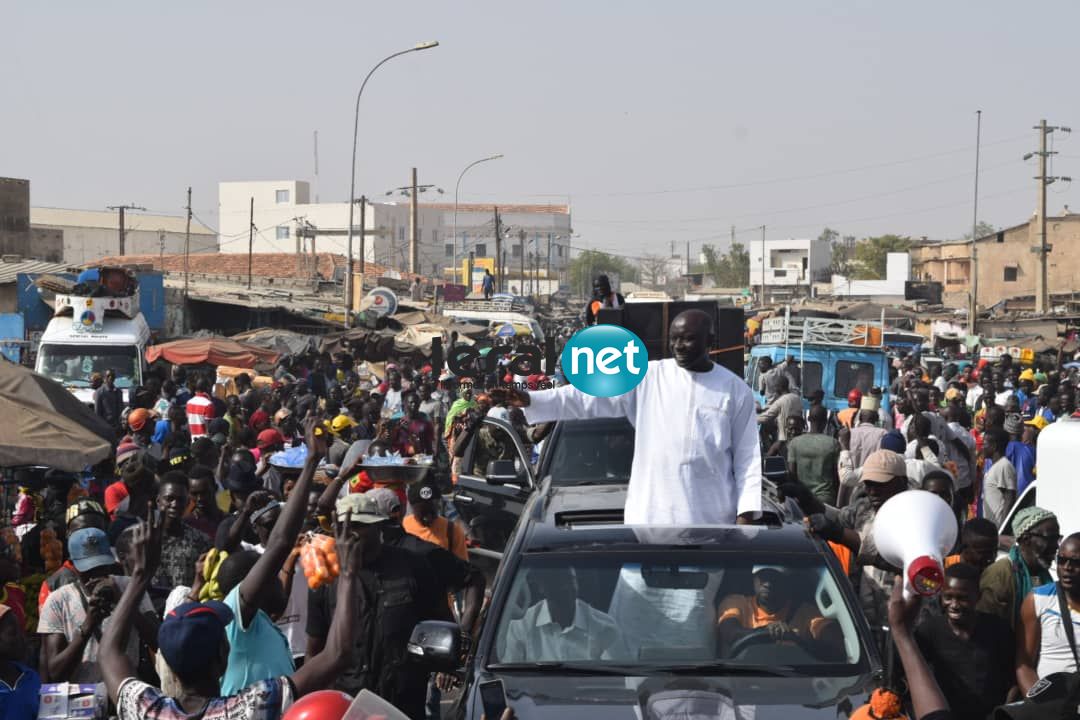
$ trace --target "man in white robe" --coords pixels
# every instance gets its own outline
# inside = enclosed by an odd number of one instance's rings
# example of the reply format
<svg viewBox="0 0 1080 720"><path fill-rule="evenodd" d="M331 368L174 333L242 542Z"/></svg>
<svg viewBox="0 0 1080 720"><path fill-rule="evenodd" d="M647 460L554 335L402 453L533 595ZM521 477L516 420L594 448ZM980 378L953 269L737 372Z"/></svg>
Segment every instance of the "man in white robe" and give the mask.
<svg viewBox="0 0 1080 720"><path fill-rule="evenodd" d="M571 386L531 393L511 390L511 401L522 406L529 424L561 420L626 416L635 427L636 441L624 515L626 524L665 525L746 524L758 516L761 509L761 461L753 393L742 378L709 360L711 318L702 311L692 310L679 314L672 323L669 335L673 358L650 362L644 378L632 391L612 398L592 397Z"/></svg>

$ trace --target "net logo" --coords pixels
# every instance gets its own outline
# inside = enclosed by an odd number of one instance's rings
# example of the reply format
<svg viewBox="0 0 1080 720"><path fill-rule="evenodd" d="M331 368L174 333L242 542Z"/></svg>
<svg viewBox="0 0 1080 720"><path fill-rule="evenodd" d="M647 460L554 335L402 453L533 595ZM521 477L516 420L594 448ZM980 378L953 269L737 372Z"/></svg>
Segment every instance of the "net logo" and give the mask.
<svg viewBox="0 0 1080 720"><path fill-rule="evenodd" d="M604 324L592 326L579 331L569 340L562 351L561 364L565 377L574 387L587 394L597 397L611 397L623 394L635 388L645 376L648 358L644 344L634 333L620 326Z"/></svg>

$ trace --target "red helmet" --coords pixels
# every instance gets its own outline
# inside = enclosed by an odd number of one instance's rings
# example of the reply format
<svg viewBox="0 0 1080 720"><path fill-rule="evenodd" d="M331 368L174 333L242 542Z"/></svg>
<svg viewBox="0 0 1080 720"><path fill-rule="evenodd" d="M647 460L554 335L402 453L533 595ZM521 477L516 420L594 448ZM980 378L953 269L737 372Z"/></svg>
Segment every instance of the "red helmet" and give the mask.
<svg viewBox="0 0 1080 720"><path fill-rule="evenodd" d="M861 402L862 396L862 392L858 389L852 389L848 394L847 399L849 406L858 406Z"/></svg>
<svg viewBox="0 0 1080 720"><path fill-rule="evenodd" d="M282 720L341 720L348 710L353 700L349 695L338 691L326 690L320 690L303 696L292 705L282 716Z"/></svg>

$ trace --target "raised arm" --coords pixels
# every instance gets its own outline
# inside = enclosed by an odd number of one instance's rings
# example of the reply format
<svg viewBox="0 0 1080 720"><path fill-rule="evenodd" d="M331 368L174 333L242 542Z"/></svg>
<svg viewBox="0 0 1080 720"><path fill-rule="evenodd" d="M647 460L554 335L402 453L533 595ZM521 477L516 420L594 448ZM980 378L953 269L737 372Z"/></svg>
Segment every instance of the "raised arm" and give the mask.
<svg viewBox="0 0 1080 720"><path fill-rule="evenodd" d="M303 523L310 486L319 462L326 451L325 433L319 426L319 421L313 417L304 420L306 441L308 448L306 462L294 488L279 517L268 539L266 549L239 586L239 604L241 611L241 627L248 628L258 608L254 601L263 586L269 582L277 582L277 576L295 543Z"/></svg>
<svg viewBox="0 0 1080 720"><path fill-rule="evenodd" d="M918 612L918 596L913 596L909 601L903 598L903 577L898 577L895 581L888 607L889 622L896 650L900 658L907 681L913 707L917 718L923 718L934 712L949 711L949 706L916 643L911 627Z"/></svg>
<svg viewBox="0 0 1080 720"><path fill-rule="evenodd" d="M1020 621L1016 635L1016 680L1022 695L1026 693L1039 679L1036 669L1041 640L1041 628L1034 607L1034 596L1030 593L1023 601L1021 608Z"/></svg>
<svg viewBox="0 0 1080 720"><path fill-rule="evenodd" d="M633 417L635 405L637 388L621 395L610 397L595 397L582 392L571 385L529 393L522 391L509 389L505 391L511 403L523 408L526 420L531 425L546 422L562 420L601 418ZM497 390L491 393L494 400L498 397Z"/></svg>

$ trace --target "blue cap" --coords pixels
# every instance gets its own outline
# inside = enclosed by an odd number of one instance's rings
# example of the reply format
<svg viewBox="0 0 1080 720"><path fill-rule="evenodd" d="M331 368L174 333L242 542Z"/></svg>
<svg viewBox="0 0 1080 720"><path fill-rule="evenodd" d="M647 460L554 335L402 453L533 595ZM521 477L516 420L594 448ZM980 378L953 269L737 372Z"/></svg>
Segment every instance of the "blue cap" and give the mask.
<svg viewBox="0 0 1080 720"><path fill-rule="evenodd" d="M182 678L191 678L206 670L219 651L222 642L226 637L226 627L235 617L228 606L221 602L210 601L206 602L189 602L178 606L166 614L159 628L158 641L159 649L171 668Z"/></svg>
<svg viewBox="0 0 1080 720"><path fill-rule="evenodd" d="M84 528L73 533L68 539L68 552L73 564L79 572L86 572L102 566L115 564L117 560L112 550L108 537L105 532L97 528Z"/></svg>
<svg viewBox="0 0 1080 720"><path fill-rule="evenodd" d="M889 450L900 454L904 454L906 449L907 443L902 433L898 430L892 430L882 437L880 444L880 449Z"/></svg>

